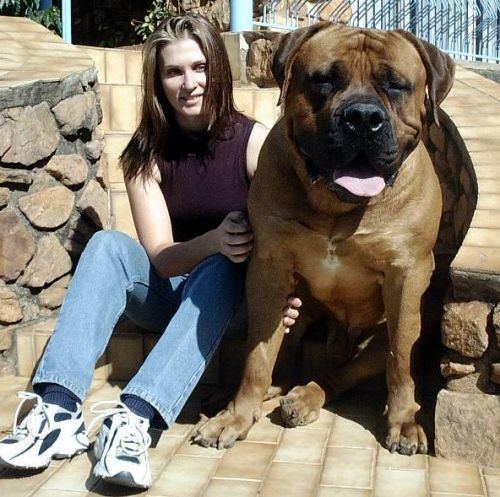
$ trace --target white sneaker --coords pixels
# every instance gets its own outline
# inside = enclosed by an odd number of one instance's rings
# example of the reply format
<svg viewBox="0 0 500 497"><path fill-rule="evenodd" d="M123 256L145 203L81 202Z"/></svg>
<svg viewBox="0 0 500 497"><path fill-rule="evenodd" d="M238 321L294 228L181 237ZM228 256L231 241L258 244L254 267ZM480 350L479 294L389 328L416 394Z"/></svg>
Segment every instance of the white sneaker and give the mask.
<svg viewBox="0 0 500 497"><path fill-rule="evenodd" d="M85 431L81 408L79 404L75 413L53 404L44 403L39 395L33 393L21 391L16 394L21 400L16 411L13 424L13 433L0 441L0 466L23 469L38 469L47 467L52 459L59 459L68 458L86 451L89 445L89 441ZM18 426L18 417L24 403L29 400L36 400L36 404Z"/></svg>
<svg viewBox="0 0 500 497"><path fill-rule="evenodd" d="M151 443L151 438L148 433L149 421L133 413L123 404L112 401L104 401L92 407L91 411L100 415L92 421L91 425L100 418L107 417L102 425L94 445L94 452L97 462L94 468L94 475L108 482L129 487L148 488L151 483L151 473L147 450ZM99 406L112 404L118 407L102 410Z"/></svg>

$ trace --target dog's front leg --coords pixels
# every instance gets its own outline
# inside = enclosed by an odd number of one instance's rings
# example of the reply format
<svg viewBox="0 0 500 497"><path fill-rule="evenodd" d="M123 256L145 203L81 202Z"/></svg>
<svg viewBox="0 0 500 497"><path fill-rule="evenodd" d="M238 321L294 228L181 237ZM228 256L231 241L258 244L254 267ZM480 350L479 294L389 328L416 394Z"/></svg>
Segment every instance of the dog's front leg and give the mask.
<svg viewBox="0 0 500 497"><path fill-rule="evenodd" d="M254 423L260 416L264 396L271 384L272 372L284 334L285 328L283 324L283 309L287 302L287 298L293 293L295 282L291 268L274 267L271 261L261 259L254 253L249 265L246 283L246 293L249 323L247 357L239 389L233 401L219 414L202 425L193 436L193 441L201 445L220 448L231 447L236 440L244 438Z"/></svg>
<svg viewBox="0 0 500 497"><path fill-rule="evenodd" d="M420 407L415 400L415 386L412 374L412 357L415 352L415 345L420 335L421 327L421 304L422 296L429 284L434 265L433 257L431 255L418 263L413 264L411 268L391 268L390 272L386 274L383 286L383 296L387 319L389 338L389 354L387 360L386 374L388 390L387 415L388 433L386 439L386 445L392 452L397 451L403 454L411 455L417 452L427 453L427 439L423 429L416 421L415 417Z"/></svg>

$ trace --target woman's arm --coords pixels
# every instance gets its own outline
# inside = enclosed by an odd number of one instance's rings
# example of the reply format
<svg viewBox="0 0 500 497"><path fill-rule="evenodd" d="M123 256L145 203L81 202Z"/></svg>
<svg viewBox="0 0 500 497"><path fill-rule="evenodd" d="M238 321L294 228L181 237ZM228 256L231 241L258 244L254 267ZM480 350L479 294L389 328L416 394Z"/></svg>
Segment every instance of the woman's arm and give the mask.
<svg viewBox="0 0 500 497"><path fill-rule="evenodd" d="M165 278L176 275L188 273L197 265L207 257L216 253L222 253L234 262L242 262L248 257L251 249L253 236L242 213L234 212L230 213L217 229L211 230L200 236L186 242L174 242L170 217L164 197L159 185L161 175L155 165L153 177L145 179L141 176L125 181L135 227L138 235L139 240L145 249L151 262L159 276Z"/></svg>

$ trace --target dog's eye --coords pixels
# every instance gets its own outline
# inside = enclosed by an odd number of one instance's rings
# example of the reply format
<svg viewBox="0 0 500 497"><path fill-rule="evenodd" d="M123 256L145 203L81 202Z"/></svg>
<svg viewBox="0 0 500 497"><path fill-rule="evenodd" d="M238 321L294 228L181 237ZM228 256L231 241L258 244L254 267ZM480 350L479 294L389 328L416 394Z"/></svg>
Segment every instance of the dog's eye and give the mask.
<svg viewBox="0 0 500 497"><path fill-rule="evenodd" d="M411 91L411 87L407 84L403 82L395 80L390 80L386 81L382 84L382 88L390 95L397 96Z"/></svg>
<svg viewBox="0 0 500 497"><path fill-rule="evenodd" d="M314 82L310 85L311 89L314 93L323 97L327 97L328 96L332 93L334 89L334 84L333 86L332 82L326 81L322 81L324 82Z"/></svg>

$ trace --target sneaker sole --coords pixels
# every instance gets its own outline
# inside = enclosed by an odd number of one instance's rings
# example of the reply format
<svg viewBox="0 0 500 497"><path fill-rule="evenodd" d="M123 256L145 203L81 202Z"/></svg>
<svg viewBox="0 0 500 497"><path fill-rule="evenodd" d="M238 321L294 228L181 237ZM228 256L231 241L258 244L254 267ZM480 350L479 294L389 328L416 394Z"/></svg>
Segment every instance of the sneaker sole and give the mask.
<svg viewBox="0 0 500 497"><path fill-rule="evenodd" d="M145 489L149 488L150 484L140 484L136 482L133 478L131 473L127 471L127 472L123 471L116 474L117 475L110 476L96 475L104 481L122 486L136 488Z"/></svg>
<svg viewBox="0 0 500 497"><path fill-rule="evenodd" d="M58 460L69 459L75 456L82 454L88 450L86 449L82 449L77 451L72 454L53 454L47 464L36 466L17 465L10 463L6 461L0 457L0 467L11 469L24 470L33 470L46 469L50 464L51 460Z"/></svg>
<svg viewBox="0 0 500 497"><path fill-rule="evenodd" d="M50 463L50 460L46 465L36 466L15 465L13 464L8 462L1 458L0 459L0 468L14 469L19 470L35 470L44 469L48 467Z"/></svg>

